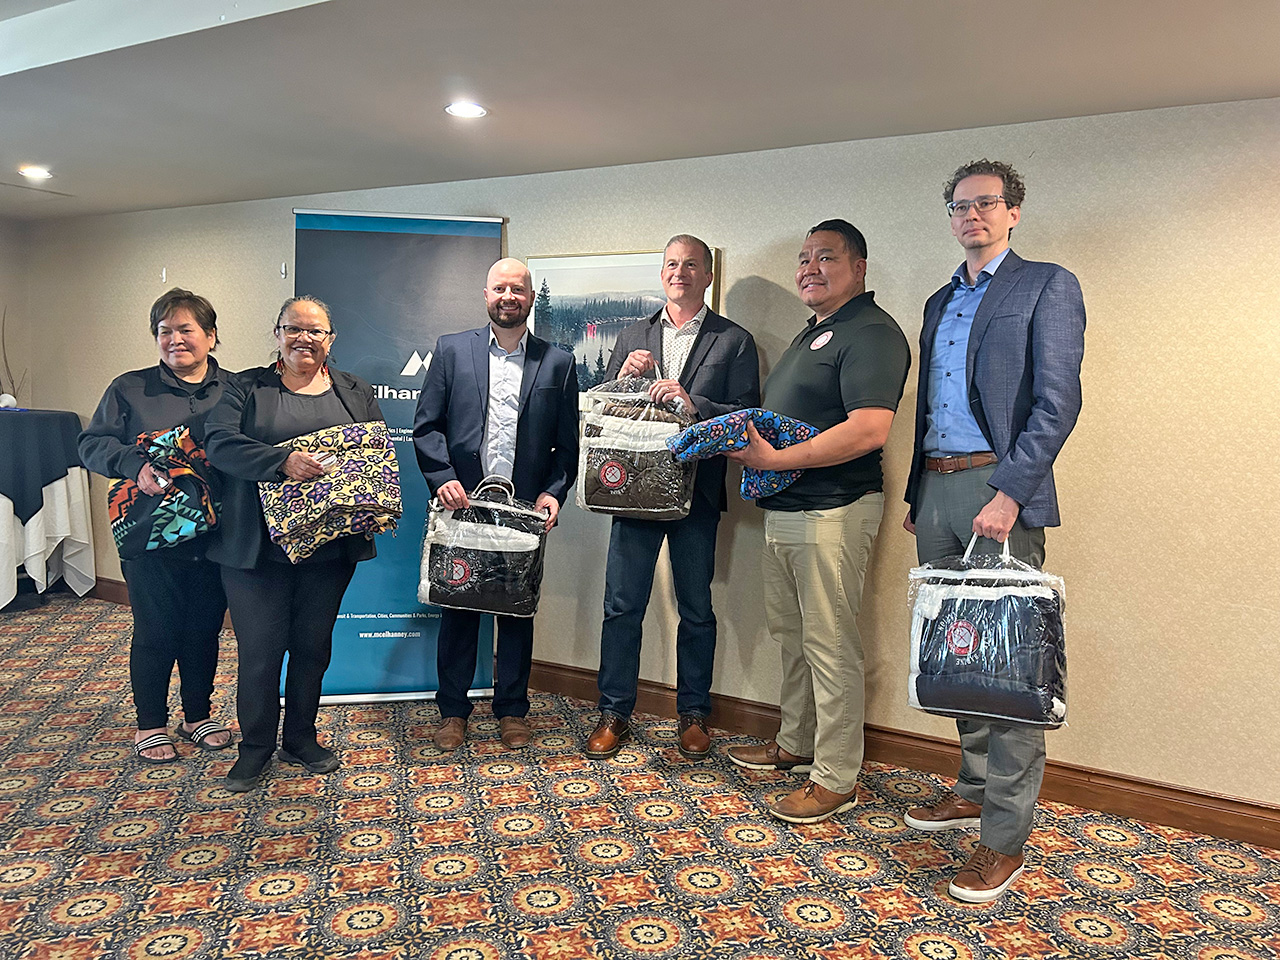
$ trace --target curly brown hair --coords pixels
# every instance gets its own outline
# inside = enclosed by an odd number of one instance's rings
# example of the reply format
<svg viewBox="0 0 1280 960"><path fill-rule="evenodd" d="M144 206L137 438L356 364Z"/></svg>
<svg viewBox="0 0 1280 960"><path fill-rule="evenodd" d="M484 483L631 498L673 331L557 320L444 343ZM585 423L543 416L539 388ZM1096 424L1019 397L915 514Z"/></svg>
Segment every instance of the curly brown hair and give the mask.
<svg viewBox="0 0 1280 960"><path fill-rule="evenodd" d="M944 187L943 194L945 203L952 202L955 189L959 182L968 177L976 175L987 175L1000 177L1003 182L1002 194L1009 208L1020 207L1026 192L1023 180L1014 168L1009 164L984 158L970 162L956 169Z"/></svg>

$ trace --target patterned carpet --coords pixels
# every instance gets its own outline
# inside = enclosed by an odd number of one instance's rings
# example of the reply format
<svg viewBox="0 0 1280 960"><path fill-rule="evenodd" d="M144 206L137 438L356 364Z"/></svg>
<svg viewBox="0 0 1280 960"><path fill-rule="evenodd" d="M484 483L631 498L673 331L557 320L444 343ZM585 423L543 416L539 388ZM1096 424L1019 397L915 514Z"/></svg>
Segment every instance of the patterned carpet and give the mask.
<svg viewBox="0 0 1280 960"><path fill-rule="evenodd" d="M946 883L975 840L971 833L920 835L903 826L902 810L945 789L937 777L875 764L865 770L855 811L823 824L792 828L768 819L764 807L797 781L790 775L741 772L719 754L709 763L689 764L674 750L674 723L647 717L638 743L608 762L587 762L578 750L595 717L587 703L547 694L534 697L532 748L517 753L502 748L492 716L477 712L466 749L444 758L430 744L433 704L322 708L322 737L341 752L344 767L325 778L276 767L266 789L236 797L217 786L232 757L179 746L182 763L146 767L129 756L128 610L105 603L57 597L37 611L0 615L0 959L13 960L260 957L425 960L715 958L719 960L909 958L1138 957L1221 960L1280 956L1280 853L1045 802L1030 844L1028 871L1003 900L988 906L962 905L946 896ZM229 717L233 688L234 644L225 643L216 709Z"/></svg>

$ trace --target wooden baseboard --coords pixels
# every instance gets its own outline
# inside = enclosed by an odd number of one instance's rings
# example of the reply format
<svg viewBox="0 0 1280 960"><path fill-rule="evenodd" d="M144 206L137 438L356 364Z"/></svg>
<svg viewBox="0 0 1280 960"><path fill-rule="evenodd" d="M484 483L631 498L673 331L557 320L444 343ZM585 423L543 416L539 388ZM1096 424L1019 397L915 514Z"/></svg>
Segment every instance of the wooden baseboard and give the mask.
<svg viewBox="0 0 1280 960"><path fill-rule="evenodd" d="M1280 806L1198 791L1128 776L1050 760L1046 765L1041 798L1209 835L1280 849ZM867 724L865 731L865 756L867 760L952 777L959 768L959 742ZM712 723L720 728L764 739L772 738L779 726L779 707L713 693ZM539 690L594 701L598 695L595 670L534 661L529 684ZM643 679L639 685L636 710L666 717L676 717L675 689Z"/></svg>
<svg viewBox="0 0 1280 960"><path fill-rule="evenodd" d="M95 585L88 595L93 598L122 605L129 605L127 585L122 581L97 577Z"/></svg>
<svg viewBox="0 0 1280 960"><path fill-rule="evenodd" d="M1280 806L1215 794L1050 760L1047 764L1041 792L1042 798L1117 815L1273 848L1280 848ZM865 731L865 759L944 776L954 776L960 760L958 742L867 724ZM763 739L772 738L779 726L779 707L713 693L712 722L720 728ZM534 660L529 684L535 689L591 701L597 700L596 671ZM642 679L639 684L636 710L670 718L677 716L674 688ZM127 587L123 582L100 578L90 595L98 599L128 605Z"/></svg>

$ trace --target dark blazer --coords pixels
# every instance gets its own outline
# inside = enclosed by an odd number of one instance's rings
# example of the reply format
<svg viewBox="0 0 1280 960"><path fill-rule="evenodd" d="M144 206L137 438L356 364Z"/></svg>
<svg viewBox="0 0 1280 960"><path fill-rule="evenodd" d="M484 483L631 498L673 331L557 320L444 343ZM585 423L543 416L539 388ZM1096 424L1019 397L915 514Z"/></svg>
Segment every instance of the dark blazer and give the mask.
<svg viewBox="0 0 1280 960"><path fill-rule="evenodd" d="M740 326L708 309L683 370L677 378L694 403L699 419L706 420L741 409L758 406L760 399L759 364L753 336ZM649 350L662 368L662 309L652 316L627 326L618 335L606 371L606 379L614 379L631 351L639 349ZM694 493L706 497L722 511L727 509L725 482L727 462L721 455L699 462ZM655 371L647 375L656 379Z"/></svg>
<svg viewBox="0 0 1280 960"><path fill-rule="evenodd" d="M995 273L975 315L968 343L966 373L970 405L981 430L999 459L989 483L1021 504L1020 520L1028 527L1058 526L1060 522L1052 465L1075 423L1081 407L1080 372L1084 347L1085 312L1080 286L1074 274L1053 263L1026 261L1010 251ZM915 447L906 495L914 519L925 455L923 448L931 353L942 310L951 294L950 283L931 295L925 306L920 345L919 383L916 406Z"/></svg>
<svg viewBox="0 0 1280 960"><path fill-rule="evenodd" d="M418 462L433 495L443 484L456 479L469 492L483 479L482 446L488 409L490 326L439 337L419 397L413 435ZM513 478L517 498L532 502L545 491L563 504L576 478L578 463L577 405L578 383L574 357L530 333L527 339L520 398Z"/></svg>
<svg viewBox="0 0 1280 960"><path fill-rule="evenodd" d="M211 464L225 476L219 526L208 552L208 558L226 566L243 569L253 569L263 558L269 544L256 483L283 479L280 471L292 450L255 439L257 422L268 417L280 403L282 383L273 366L248 369L229 378L221 399L205 420L205 448ZM383 419L372 388L365 380L329 366L334 392L356 423ZM372 540L354 536L341 539L343 558L352 561L368 560L377 554Z"/></svg>

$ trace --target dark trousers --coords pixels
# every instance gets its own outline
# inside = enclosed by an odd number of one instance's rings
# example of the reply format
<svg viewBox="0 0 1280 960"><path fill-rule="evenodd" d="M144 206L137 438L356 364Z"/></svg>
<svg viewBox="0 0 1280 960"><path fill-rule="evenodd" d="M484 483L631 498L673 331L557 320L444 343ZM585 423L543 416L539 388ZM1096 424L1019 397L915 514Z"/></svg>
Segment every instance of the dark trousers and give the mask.
<svg viewBox="0 0 1280 960"><path fill-rule="evenodd" d="M1010 856L1019 854L1031 831L1046 758L1044 729L1036 727L973 719L956 720L962 751L961 764L955 789L956 794L982 807L980 834L982 844ZM995 464L950 474L924 473L916 516L917 553L921 564L963 553L972 535L972 520L997 492L987 484ZM1019 518L1008 536L1012 556L1040 569L1045 557L1045 528L1027 528ZM981 537L975 545L975 553L1000 553L1002 545Z"/></svg>
<svg viewBox="0 0 1280 960"><path fill-rule="evenodd" d="M218 638L227 605L217 565L199 556L161 550L148 552L141 559L121 561L135 624L130 651L130 674L139 730L167 727L168 717L168 687L174 663L178 664L184 721L195 723L208 718L218 651Z"/></svg>
<svg viewBox="0 0 1280 960"><path fill-rule="evenodd" d="M711 712L710 690L717 634L710 587L714 572L716 537L720 516L719 507L696 494L689 516L676 521L653 521L619 518L613 519L607 561L599 675L600 709L628 719L635 706L639 674L643 621L651 593L655 567L663 540L667 540L679 616L676 640L678 713L707 717Z"/></svg>
<svg viewBox="0 0 1280 960"><path fill-rule="evenodd" d="M324 673L330 663L333 628L344 593L355 570L355 562L340 560L296 565L266 561L249 570L222 566L222 576L239 647L237 714L242 734L240 759L264 766L276 748L280 715L279 683L285 652L289 654L285 686L285 715L281 743L289 752L306 757L315 753L316 733L315 724Z"/></svg>
<svg viewBox="0 0 1280 960"><path fill-rule="evenodd" d="M437 643L437 669L439 684L436 699L442 717L469 717L473 708L467 695L475 676L480 618L490 615L443 607ZM533 643L533 618L497 616L496 659L492 710L496 717L525 717L529 710L528 689Z"/></svg>

